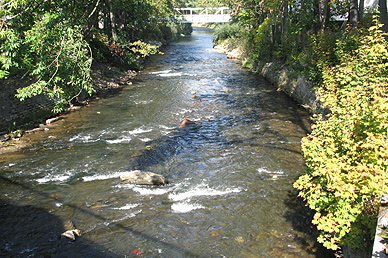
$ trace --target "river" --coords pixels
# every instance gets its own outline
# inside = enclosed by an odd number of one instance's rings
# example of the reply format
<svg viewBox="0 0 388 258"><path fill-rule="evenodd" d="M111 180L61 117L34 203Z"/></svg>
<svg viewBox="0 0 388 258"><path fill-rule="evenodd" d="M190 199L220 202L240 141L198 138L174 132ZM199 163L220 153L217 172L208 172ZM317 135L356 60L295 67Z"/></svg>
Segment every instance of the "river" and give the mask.
<svg viewBox="0 0 388 258"><path fill-rule="evenodd" d="M28 148L3 155L0 160L0 222L2 226L0 234L0 255L9 257L256 257L332 257L315 242L315 231L311 223L311 214L298 197L291 184L306 170L299 141L310 131L309 114L263 78L244 69L223 54L213 51L211 30L196 28L192 34L164 48L164 55L155 56L134 80L132 85L123 86L117 92L65 116L50 129L39 133L40 141ZM121 174L137 169L158 173L166 177L171 184L158 187L140 186L123 183L118 179ZM64 224L70 220L84 233L74 242L57 238L65 229ZM185 117L197 123L183 128L178 126Z"/></svg>

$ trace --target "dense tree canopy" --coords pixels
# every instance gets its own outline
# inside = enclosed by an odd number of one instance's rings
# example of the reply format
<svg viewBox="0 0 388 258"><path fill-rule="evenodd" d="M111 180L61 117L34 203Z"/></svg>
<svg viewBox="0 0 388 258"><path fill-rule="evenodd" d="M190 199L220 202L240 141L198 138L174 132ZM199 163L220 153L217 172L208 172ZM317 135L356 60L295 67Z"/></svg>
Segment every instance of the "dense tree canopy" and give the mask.
<svg viewBox="0 0 388 258"><path fill-rule="evenodd" d="M163 41L172 39L182 29L182 25L175 24L169 18L174 12L174 6L179 5L178 0L99 0L78 1L58 0L51 1L40 0L2 0L0 4L0 78L17 75L22 76L31 80L31 86L19 90L18 95L21 100L39 94L45 94L58 101L54 111L62 111L81 90L92 92L90 73L90 68L93 61L107 62L129 68L139 68L139 59L156 52L157 47L147 43L153 40Z"/></svg>

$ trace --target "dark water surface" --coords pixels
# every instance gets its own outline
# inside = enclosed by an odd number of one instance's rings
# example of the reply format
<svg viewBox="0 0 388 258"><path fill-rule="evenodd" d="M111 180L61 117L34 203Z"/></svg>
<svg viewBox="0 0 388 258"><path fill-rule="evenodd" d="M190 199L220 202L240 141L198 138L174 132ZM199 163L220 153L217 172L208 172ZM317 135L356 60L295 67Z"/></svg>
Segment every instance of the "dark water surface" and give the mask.
<svg viewBox="0 0 388 258"><path fill-rule="evenodd" d="M155 57L131 86L124 86L118 93L103 99L67 116L48 131L40 133L43 140L33 147L2 156L0 160L0 218L1 228L0 237L1 255L11 257L140 257L293 257L330 257L315 242L308 212L296 197L291 185L305 169L300 149L300 140L309 130L308 114L262 78L245 70L224 55L212 51L212 32L197 28L192 35L168 47L164 55ZM137 186L122 183L117 179L121 174L137 169L163 174L172 183L162 187ZM85 233L74 242L59 240L58 236L64 231L64 222L71 220ZM177 127L185 117L197 123L185 128Z"/></svg>

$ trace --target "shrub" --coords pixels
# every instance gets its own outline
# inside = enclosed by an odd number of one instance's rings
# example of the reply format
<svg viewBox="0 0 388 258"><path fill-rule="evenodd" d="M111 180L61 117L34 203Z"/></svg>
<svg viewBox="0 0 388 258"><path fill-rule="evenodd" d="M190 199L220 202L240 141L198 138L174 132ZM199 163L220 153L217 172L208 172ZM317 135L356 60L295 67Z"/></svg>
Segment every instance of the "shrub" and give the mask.
<svg viewBox="0 0 388 258"><path fill-rule="evenodd" d="M213 42L216 44L220 44L224 41L228 39L235 38L240 38L240 34L243 29L243 27L238 23L223 23L225 24L218 25L215 29L213 35Z"/></svg>
<svg viewBox="0 0 388 258"><path fill-rule="evenodd" d="M360 39L360 43L356 49L349 52L344 51L339 64L331 68L324 68L323 84L320 92L326 105L332 112L325 121L321 117L314 126L311 134L302 140L302 147L308 169L294 184L309 206L316 211L313 222L321 232L318 241L328 248L336 250L340 245L348 245L354 248L363 248L365 244L369 243L374 233L379 197L382 193L384 181L387 176L388 154L388 142L387 138L388 122L388 58L387 43L384 39L379 25L374 25Z"/></svg>

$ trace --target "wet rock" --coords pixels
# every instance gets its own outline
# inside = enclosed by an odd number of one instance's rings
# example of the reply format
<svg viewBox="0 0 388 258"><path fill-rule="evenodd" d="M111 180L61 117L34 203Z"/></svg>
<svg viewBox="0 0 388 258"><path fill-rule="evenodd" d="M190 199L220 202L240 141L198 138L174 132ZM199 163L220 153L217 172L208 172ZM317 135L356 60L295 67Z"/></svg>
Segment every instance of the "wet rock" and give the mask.
<svg viewBox="0 0 388 258"><path fill-rule="evenodd" d="M47 119L45 123L48 124L50 124L61 119L61 117L55 117L53 118Z"/></svg>
<svg viewBox="0 0 388 258"><path fill-rule="evenodd" d="M33 134L44 130L44 128L42 127L38 127L40 128L36 128L29 130L25 131L26 134Z"/></svg>
<svg viewBox="0 0 388 258"><path fill-rule="evenodd" d="M75 241L77 237L81 236L82 235L82 231L78 229L76 229L75 224L72 222L74 221L69 220L64 224L64 228L66 231L61 234L61 238L67 238L73 240L71 241Z"/></svg>
<svg viewBox="0 0 388 258"><path fill-rule="evenodd" d="M163 176L155 173L149 172L144 172L139 170L135 170L127 173L120 176L120 179L125 182L128 182L133 184L152 185L163 185L168 184L168 180Z"/></svg>
<svg viewBox="0 0 388 258"><path fill-rule="evenodd" d="M190 124L194 124L196 123L192 121L185 118L182 122L179 127L182 128L186 127L186 125Z"/></svg>
<svg viewBox="0 0 388 258"><path fill-rule="evenodd" d="M82 235L82 231L78 229L73 229L75 230L70 230L66 231L63 233L61 235L62 238L67 238L73 240L71 241L75 241L77 237L81 236Z"/></svg>
<svg viewBox="0 0 388 258"><path fill-rule="evenodd" d="M76 228L73 222L73 221L70 220L68 221L64 224L64 228L66 231L73 230Z"/></svg>

